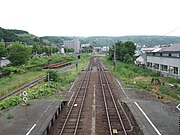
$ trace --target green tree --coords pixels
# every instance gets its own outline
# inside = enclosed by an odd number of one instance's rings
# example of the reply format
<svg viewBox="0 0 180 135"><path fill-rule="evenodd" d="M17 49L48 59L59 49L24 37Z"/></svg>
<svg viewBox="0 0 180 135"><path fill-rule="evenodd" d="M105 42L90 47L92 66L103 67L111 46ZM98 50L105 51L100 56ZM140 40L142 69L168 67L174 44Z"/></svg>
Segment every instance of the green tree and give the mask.
<svg viewBox="0 0 180 135"><path fill-rule="evenodd" d="M52 47L52 53L57 53L59 50L57 47Z"/></svg>
<svg viewBox="0 0 180 135"><path fill-rule="evenodd" d="M54 71L47 71L47 76L46 74L45 82L47 82L48 80L48 73L49 75L49 81L51 81L57 82L59 78L58 77L57 73Z"/></svg>
<svg viewBox="0 0 180 135"><path fill-rule="evenodd" d="M128 41L126 42L122 42L120 41L118 42L114 45L112 46L114 47L110 48L109 54L109 58L113 60L114 56L115 53L116 57L115 55L116 60L118 60L122 62L124 62L124 59L127 54L129 54L129 55L132 59L136 48L136 47L134 43L135 42Z"/></svg>
<svg viewBox="0 0 180 135"><path fill-rule="evenodd" d="M39 46L38 47L36 51L37 51L37 54L42 54L43 52L43 47Z"/></svg>
<svg viewBox="0 0 180 135"><path fill-rule="evenodd" d="M74 52L74 49L72 48L64 48L65 53Z"/></svg>
<svg viewBox="0 0 180 135"><path fill-rule="evenodd" d="M129 55L131 54L126 54L124 58L124 61L123 62L128 64L132 64L133 62L133 58Z"/></svg>
<svg viewBox="0 0 180 135"><path fill-rule="evenodd" d="M21 65L25 64L30 57L32 51L31 48L26 45L22 44L18 42L13 42L11 46L9 47L8 58L12 63L12 65Z"/></svg>
<svg viewBox="0 0 180 135"><path fill-rule="evenodd" d="M33 44L32 48L32 52L33 54L37 54L38 45L37 44Z"/></svg>
<svg viewBox="0 0 180 135"><path fill-rule="evenodd" d="M6 51L5 44L1 42L0 43L0 68L1 66L1 58L4 56L6 56Z"/></svg>
<svg viewBox="0 0 180 135"><path fill-rule="evenodd" d="M1 42L0 43L0 58L4 56L6 56L6 51L5 44Z"/></svg>

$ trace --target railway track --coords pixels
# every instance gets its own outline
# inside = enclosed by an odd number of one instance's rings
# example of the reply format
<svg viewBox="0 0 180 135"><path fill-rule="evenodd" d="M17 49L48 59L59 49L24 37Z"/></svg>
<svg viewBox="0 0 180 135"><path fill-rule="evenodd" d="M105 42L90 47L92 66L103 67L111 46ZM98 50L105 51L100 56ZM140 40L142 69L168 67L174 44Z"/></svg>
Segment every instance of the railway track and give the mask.
<svg viewBox="0 0 180 135"><path fill-rule="evenodd" d="M96 66L97 64L98 70L98 72L100 80L103 100L106 114L108 126L109 133L110 135L117 134L125 135L129 134L126 132L134 130L129 119L121 104L121 102L117 102L120 100L116 100L113 94L111 87L107 78L107 76L105 70L102 66L99 60L98 59Z"/></svg>
<svg viewBox="0 0 180 135"><path fill-rule="evenodd" d="M68 111L67 115L62 124L58 130L57 134L59 135L72 134L76 135L80 126L80 118L84 116L82 116L82 111L84 104L85 99L89 84L91 74L91 70L90 69L92 66L92 62L90 62L88 67L89 67L88 71L87 69L84 76L77 91L74 99L72 103L70 105L69 103L70 109Z"/></svg>
<svg viewBox="0 0 180 135"><path fill-rule="evenodd" d="M41 77L35 80L20 87L15 89L15 90L1 97L0 96L0 101L4 100L6 98L11 96L15 96L19 94L21 94L19 93L23 91L21 90L28 90L26 89L31 88L37 85L42 82L45 78L45 76L44 76L42 77ZM50 69L53 68L58 68L68 66L72 64L68 62L61 62L59 63L51 64L43 68L45 68L45 69L49 67ZM59 73L59 71L56 72Z"/></svg>
<svg viewBox="0 0 180 135"><path fill-rule="evenodd" d="M110 75L105 68L101 61L98 57L92 57L85 71L82 72L81 77L76 86L65 109L62 114L60 114L59 118L56 122L55 126L51 130L50 135L95 135L93 134L100 135L115 135L113 134L122 135L140 135L138 126L136 124L130 111L125 103L121 102L120 98L116 95L117 91L112 88L112 80L110 79Z"/></svg>

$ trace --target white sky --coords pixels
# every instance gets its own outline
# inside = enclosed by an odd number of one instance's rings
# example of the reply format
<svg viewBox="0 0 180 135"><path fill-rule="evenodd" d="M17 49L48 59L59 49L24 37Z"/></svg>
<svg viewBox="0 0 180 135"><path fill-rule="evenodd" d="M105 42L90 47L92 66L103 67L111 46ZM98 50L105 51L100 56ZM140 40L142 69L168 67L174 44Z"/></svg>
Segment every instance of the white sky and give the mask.
<svg viewBox="0 0 180 135"><path fill-rule="evenodd" d="M35 35L40 36L44 36L48 35L55 36L114 36L137 35L163 35L177 28L177 30L165 35L171 35L180 36L180 0L0 0L0 27L8 29L18 29L25 30Z"/></svg>

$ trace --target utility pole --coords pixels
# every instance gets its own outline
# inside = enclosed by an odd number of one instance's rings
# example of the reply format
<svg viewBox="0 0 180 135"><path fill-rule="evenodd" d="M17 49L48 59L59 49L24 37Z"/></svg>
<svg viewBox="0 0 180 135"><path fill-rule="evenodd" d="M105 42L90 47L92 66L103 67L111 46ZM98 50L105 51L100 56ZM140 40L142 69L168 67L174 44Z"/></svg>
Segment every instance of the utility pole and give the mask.
<svg viewBox="0 0 180 135"><path fill-rule="evenodd" d="M114 71L116 67L116 43L114 46Z"/></svg>
<svg viewBox="0 0 180 135"><path fill-rule="evenodd" d="M48 59L48 88L50 88L50 82L49 69L49 57Z"/></svg>

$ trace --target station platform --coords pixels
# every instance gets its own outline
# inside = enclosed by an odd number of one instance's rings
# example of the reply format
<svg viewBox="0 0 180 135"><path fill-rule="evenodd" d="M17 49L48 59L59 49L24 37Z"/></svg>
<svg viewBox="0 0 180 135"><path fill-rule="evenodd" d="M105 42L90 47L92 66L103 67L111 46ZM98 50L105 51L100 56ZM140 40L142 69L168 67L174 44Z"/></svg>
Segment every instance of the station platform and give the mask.
<svg viewBox="0 0 180 135"><path fill-rule="evenodd" d="M17 106L6 112L3 112L2 116L0 118L0 135L38 135L47 134L47 129L48 131L49 126L51 126L53 121L55 120L54 116L57 116L61 109L62 109L64 102L63 102L59 100L45 100L41 99L43 100L35 100L29 101L30 105L26 107L21 104ZM14 118L9 119L8 120L8 115L10 115Z"/></svg>

